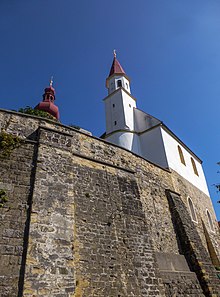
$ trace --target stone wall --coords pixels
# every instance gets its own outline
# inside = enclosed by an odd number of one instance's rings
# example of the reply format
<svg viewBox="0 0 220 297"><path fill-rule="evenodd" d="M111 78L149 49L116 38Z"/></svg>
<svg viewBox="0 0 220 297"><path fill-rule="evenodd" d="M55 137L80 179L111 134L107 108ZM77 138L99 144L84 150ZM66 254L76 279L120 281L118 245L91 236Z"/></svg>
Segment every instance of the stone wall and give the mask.
<svg viewBox="0 0 220 297"><path fill-rule="evenodd" d="M179 273L167 271L165 272L161 272L161 274L165 288L165 292L166 296L173 296L184 297L188 296L193 297L202 297L206 296L204 295L195 273L190 272L192 273L180 272Z"/></svg>
<svg viewBox="0 0 220 297"><path fill-rule="evenodd" d="M191 271L184 255L174 254L173 253L155 252L156 256L159 267L160 272L163 282L165 288L165 292L166 296L176 296L183 297L187 296L198 297L203 297L205 296L195 273Z"/></svg>
<svg viewBox="0 0 220 297"><path fill-rule="evenodd" d="M126 150L71 128L52 121L15 113L0 111L1 128L27 139L25 144L15 150L10 158L4 161L0 169L3 186L8 189L14 209L21 209L20 213L5 207L0 210L0 215L6 217L13 230L5 236L5 225L0 226L2 237L0 243L14 245L10 257L3 255L8 262L16 258L19 263L11 262L10 266L3 265L0 277L2 287L12 287L11 291L4 290L3 296L26 296L89 297L170 296L203 296L201 287L192 265L187 273L176 271L170 272L173 277L165 277L155 258L155 252L177 254L183 253L183 249L166 193L166 189L183 193L183 200L187 192L198 191L190 183L186 184L184 179L145 160ZM217 233L209 235L215 249L220 245ZM15 222L19 221L19 239L14 243L13 233L16 228ZM198 235L207 252L206 240L201 228ZM17 256L15 245L24 247ZM201 198L211 205L207 196ZM175 293L179 283L181 292ZM23 199L21 208L18 200ZM196 227L192 223L191 230Z"/></svg>
<svg viewBox="0 0 220 297"><path fill-rule="evenodd" d="M21 289L23 281L24 269L26 252L29 223L29 204L31 196L34 174L32 165L35 157L35 152L34 145L30 143L27 143L14 150L9 159L5 157L0 159L1 164L0 169L0 188L5 190L8 198L9 199L0 210L0 222L1 220L0 230L0 296L8 296L13 297L18 295L18 287Z"/></svg>
<svg viewBox="0 0 220 297"><path fill-rule="evenodd" d="M176 230L183 255L185 255L186 259L191 270L195 272L205 295L206 296L214 297L215 296L220 296L220 283L217 272L212 264L211 260L206 248L204 247L200 237L191 219L186 207L179 194L173 192L167 191L168 198L171 212Z"/></svg>
<svg viewBox="0 0 220 297"><path fill-rule="evenodd" d="M149 236L138 188L133 171L107 165L78 155L72 157L71 150L71 136L41 128L39 135L39 147L31 217L28 254L27 258L24 291L24 296L68 296L75 292L75 296L161 296L160 289L160 280L152 248L151 237Z"/></svg>
<svg viewBox="0 0 220 297"><path fill-rule="evenodd" d="M204 231L204 225L208 233L208 235L215 249L217 255L220 260L220 249L219 232L219 228L214 209L210 198L205 194L197 188L184 179L178 174L174 170L172 173L172 178L174 186L175 191L181 195L181 198L185 205L187 210L189 207L187 199L189 196L192 200L194 205L197 218L197 222L194 222L194 226L199 234L202 241L203 246L207 248L207 242ZM206 211L207 210L210 212L214 228L214 233L210 228ZM215 266L220 266L219 264Z"/></svg>

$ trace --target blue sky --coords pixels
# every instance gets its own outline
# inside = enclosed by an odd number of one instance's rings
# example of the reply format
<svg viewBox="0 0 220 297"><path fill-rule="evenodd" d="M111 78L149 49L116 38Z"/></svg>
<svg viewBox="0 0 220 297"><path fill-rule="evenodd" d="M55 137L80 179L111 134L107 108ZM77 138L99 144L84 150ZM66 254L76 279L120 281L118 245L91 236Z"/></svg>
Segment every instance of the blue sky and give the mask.
<svg viewBox="0 0 220 297"><path fill-rule="evenodd" d="M91 0L74 1L70 0L0 0L0 108L15 109L29 105L34 107L41 101L44 88L49 84L50 75L54 75L54 86L56 90L56 103L59 107L63 124L76 124L90 131L98 137L105 131L105 120L103 99L106 95L105 82L113 59L112 50L117 49L117 57L131 80L132 93L137 99L138 107L162 120L176 134L204 161L204 168L211 194L218 218L220 221L220 204L216 203L220 198L212 184L220 181L217 163L220 159L219 114L220 90L220 0L181 0L123 0L119 1Z"/></svg>

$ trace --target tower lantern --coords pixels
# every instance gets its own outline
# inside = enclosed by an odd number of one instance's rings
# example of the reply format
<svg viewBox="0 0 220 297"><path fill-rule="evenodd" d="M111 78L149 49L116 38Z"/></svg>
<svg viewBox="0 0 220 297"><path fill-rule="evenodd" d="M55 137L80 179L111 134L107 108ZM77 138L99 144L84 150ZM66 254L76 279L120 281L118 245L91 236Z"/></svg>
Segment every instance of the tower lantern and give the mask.
<svg viewBox="0 0 220 297"><path fill-rule="evenodd" d="M124 70L117 59L116 55L116 51L114 50L113 52L114 56L111 68L109 74L108 78L106 80L106 86L108 90L108 94L110 94L112 93L119 88L123 88L128 92L130 93L130 80L126 74Z"/></svg>
<svg viewBox="0 0 220 297"><path fill-rule="evenodd" d="M58 107L54 104L55 98L55 90L52 85L53 85L53 78L51 78L50 83L50 85L46 88L45 89L43 96L43 101L38 104L35 108L36 109L41 110L47 112L53 116L58 120L59 120L59 111Z"/></svg>

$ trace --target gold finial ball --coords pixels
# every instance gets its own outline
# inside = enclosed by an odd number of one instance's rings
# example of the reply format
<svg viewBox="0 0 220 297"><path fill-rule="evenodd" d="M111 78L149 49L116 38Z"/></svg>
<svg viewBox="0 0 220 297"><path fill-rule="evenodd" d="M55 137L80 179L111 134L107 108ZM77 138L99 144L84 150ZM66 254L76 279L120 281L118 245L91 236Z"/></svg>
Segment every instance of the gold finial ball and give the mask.
<svg viewBox="0 0 220 297"><path fill-rule="evenodd" d="M51 76L50 83L50 87L52 87L53 83L53 76Z"/></svg>

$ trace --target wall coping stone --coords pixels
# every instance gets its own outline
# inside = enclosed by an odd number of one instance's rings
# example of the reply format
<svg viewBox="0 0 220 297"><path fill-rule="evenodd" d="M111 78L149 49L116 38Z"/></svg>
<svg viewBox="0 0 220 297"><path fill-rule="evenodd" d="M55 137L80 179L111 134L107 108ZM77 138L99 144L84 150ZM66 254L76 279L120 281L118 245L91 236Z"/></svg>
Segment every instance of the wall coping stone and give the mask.
<svg viewBox="0 0 220 297"><path fill-rule="evenodd" d="M171 170L168 168L164 168L144 158L137 154L130 151L129 150L117 145L100 138L92 135L89 131L85 130L86 129L79 130L67 125L65 125L59 122L52 120L40 117L33 115L26 114L15 111L3 109L0 108L0 112L12 114L23 117L27 117L40 120L43 121L62 127L73 131L87 136L88 137L95 139L111 146L116 147L122 150L126 151L135 156L139 158L144 160L150 164L164 171L171 173ZM42 128L56 132L67 135L72 136L71 134L68 134L68 132L60 131L56 129L43 126L44 125L38 125Z"/></svg>

